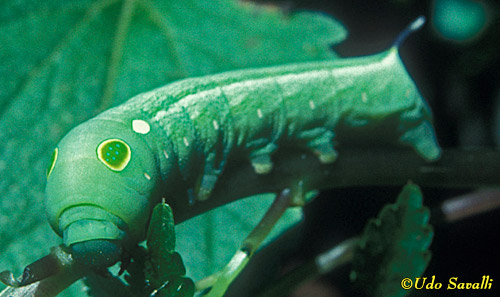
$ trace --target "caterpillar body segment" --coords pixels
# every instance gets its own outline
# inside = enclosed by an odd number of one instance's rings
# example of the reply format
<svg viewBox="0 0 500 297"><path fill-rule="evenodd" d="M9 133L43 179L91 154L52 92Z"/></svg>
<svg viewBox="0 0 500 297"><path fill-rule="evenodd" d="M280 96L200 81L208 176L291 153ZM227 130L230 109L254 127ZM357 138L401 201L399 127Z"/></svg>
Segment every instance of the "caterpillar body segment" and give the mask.
<svg viewBox="0 0 500 297"><path fill-rule="evenodd" d="M210 194L228 162L251 162L257 174L265 174L271 171L273 155L287 149L306 149L317 155L321 163L331 163L338 157L334 146L355 144L411 146L425 160L436 160L440 154L432 126L430 110L403 66L395 47L372 56L235 71L205 77L185 79L137 96L120 106L111 109L73 129L60 143L49 171L47 190L47 211L50 223L66 244L83 257L89 255L89 262L106 265L118 261L121 252L144 238L152 207L164 197L168 200L187 199L193 204L197 200L211 199Z"/></svg>

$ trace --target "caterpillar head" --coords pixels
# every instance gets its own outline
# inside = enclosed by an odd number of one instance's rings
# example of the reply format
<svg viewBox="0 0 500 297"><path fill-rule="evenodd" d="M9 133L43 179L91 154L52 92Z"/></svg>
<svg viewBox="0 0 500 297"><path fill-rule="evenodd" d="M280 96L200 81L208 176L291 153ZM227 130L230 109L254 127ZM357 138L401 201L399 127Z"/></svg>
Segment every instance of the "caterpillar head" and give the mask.
<svg viewBox="0 0 500 297"><path fill-rule="evenodd" d="M52 161L47 173L46 208L49 221L52 227L63 239L65 245L71 248L73 255L89 265L103 267L109 266L120 260L123 248L143 238L147 222L152 206L151 197L157 175L154 157L145 141L124 123L96 118L76 127L63 138L53 153Z"/></svg>

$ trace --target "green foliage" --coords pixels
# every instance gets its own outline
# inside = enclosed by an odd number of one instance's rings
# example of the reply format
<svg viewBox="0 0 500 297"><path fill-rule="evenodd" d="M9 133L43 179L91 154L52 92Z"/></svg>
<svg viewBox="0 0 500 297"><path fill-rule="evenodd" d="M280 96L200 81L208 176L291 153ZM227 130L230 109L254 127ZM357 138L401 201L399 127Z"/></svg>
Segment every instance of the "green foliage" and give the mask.
<svg viewBox="0 0 500 297"><path fill-rule="evenodd" d="M432 226L428 224L430 214L428 209L422 205L422 195L418 186L410 183L404 187L395 204L386 205L380 212L377 218L370 220L366 226L354 255L351 279L359 287L373 297L403 297L409 292L401 288L401 281L405 278L413 279L422 275L431 257L430 251L428 251L433 235Z"/></svg>
<svg viewBox="0 0 500 297"><path fill-rule="evenodd" d="M224 207L215 209L202 215L176 226L177 244L176 250L181 254L186 265L188 275L196 281L223 268L239 248L243 241L258 223L274 200L275 194L266 194L251 197L229 204ZM264 243L264 245L268 243L298 222L303 219L302 208L289 208L273 229L271 233Z"/></svg>
<svg viewBox="0 0 500 297"><path fill-rule="evenodd" d="M43 202L46 169L49 164L51 151L62 136L71 128L94 115L99 111L122 102L138 93L183 77L207 74L231 69L334 58L328 46L344 39L346 34L343 27L329 17L308 12L286 15L276 9L259 7L249 3L225 0L172 1L86 0L64 1L0 1L0 256L0 269L11 269L18 275L24 266L46 254L50 247L59 244L60 240L50 228L44 215ZM72 296L85 296L80 284L65 293ZM199 227L208 229L210 234L220 234L213 225ZM199 231L195 234L207 240L211 238ZM224 241L232 239L232 234L226 232Z"/></svg>
<svg viewBox="0 0 500 297"><path fill-rule="evenodd" d="M163 202L154 207L151 217L147 234L147 247L151 255L154 257L160 256L165 253L172 253L175 249L176 238L175 237L175 232L174 219L172 210L168 204Z"/></svg>
<svg viewBox="0 0 500 297"><path fill-rule="evenodd" d="M143 252L143 248L139 247L137 252L141 254L134 257L132 265L129 271L130 275L128 279L136 296L149 296L151 292L156 291L158 296L173 297L192 297L194 294L194 283L190 278L184 277L186 271L181 257L179 253L175 252L175 232L173 214L169 204L161 203L154 208L148 230L147 241L147 251Z"/></svg>

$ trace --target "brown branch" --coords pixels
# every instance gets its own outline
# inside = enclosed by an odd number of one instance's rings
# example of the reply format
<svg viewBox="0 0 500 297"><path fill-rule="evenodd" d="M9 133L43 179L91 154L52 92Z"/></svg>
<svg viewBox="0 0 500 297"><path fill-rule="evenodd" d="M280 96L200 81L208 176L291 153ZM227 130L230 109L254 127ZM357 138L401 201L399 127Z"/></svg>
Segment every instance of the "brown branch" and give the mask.
<svg viewBox="0 0 500 297"><path fill-rule="evenodd" d="M295 184L302 180L306 190L363 186L403 186L409 180L423 187L458 188L474 188L484 186L500 186L500 151L486 150L469 151L451 150L445 150L439 161L431 163L425 161L412 151L383 148L347 149L339 150L339 157L333 164L323 165L311 154L298 152L278 153L274 160L275 166L270 174L264 175L257 175L246 160L231 161L216 186L211 197L206 201L190 206L187 199L171 202L178 223L221 205L246 197L262 193L278 192Z"/></svg>

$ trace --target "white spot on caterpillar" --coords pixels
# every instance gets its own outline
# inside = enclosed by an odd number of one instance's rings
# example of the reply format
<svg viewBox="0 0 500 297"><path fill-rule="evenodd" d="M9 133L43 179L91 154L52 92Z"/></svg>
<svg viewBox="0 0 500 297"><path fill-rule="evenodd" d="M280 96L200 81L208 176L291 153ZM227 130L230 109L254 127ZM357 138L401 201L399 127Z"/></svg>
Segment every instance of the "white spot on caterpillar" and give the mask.
<svg viewBox="0 0 500 297"><path fill-rule="evenodd" d="M151 180L150 174L149 176L146 172L145 173L144 171L144 175L146 179Z"/></svg>
<svg viewBox="0 0 500 297"><path fill-rule="evenodd" d="M146 122L143 120L133 120L132 123L132 128L136 133L145 134L149 133L150 131L150 125Z"/></svg>
<svg viewBox="0 0 500 297"><path fill-rule="evenodd" d="M261 108L257 109L257 114L259 118L262 118L263 116L261 109L259 109Z"/></svg>
<svg viewBox="0 0 500 297"><path fill-rule="evenodd" d="M188 147L189 146L189 142L187 138L185 137L184 136L183 140L186 147Z"/></svg>
<svg viewBox="0 0 500 297"><path fill-rule="evenodd" d="M167 160L169 157L169 156L166 150L163 150L163 153Z"/></svg>
<svg viewBox="0 0 500 297"><path fill-rule="evenodd" d="M168 113L166 111L162 110L158 111L155 115L154 119L157 121L158 121L165 117Z"/></svg>
<svg viewBox="0 0 500 297"><path fill-rule="evenodd" d="M215 130L218 130L219 128L218 122L215 120L213 120L213 126Z"/></svg>
<svg viewBox="0 0 500 297"><path fill-rule="evenodd" d="M310 99L309 104L310 107L312 111L313 110L315 109L315 105L312 99L311 101Z"/></svg>
<svg viewBox="0 0 500 297"><path fill-rule="evenodd" d="M366 92L362 92L361 97L363 103L366 103L368 100Z"/></svg>
<svg viewBox="0 0 500 297"><path fill-rule="evenodd" d="M200 114L200 112L196 110L197 111L195 111L190 115L190 119L193 120L197 118Z"/></svg>

